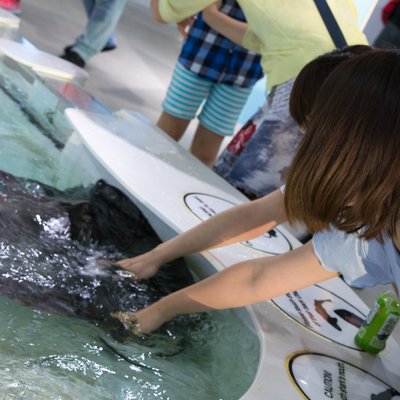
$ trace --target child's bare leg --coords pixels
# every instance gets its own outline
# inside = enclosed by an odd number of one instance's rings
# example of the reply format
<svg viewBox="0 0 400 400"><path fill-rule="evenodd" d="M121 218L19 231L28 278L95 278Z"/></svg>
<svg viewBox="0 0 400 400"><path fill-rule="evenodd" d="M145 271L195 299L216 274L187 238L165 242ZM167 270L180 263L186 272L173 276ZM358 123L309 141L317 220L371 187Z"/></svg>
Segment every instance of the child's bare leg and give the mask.
<svg viewBox="0 0 400 400"><path fill-rule="evenodd" d="M199 124L194 136L193 141L190 148L190 152L207 166L210 167L213 165L224 137L208 129L201 124Z"/></svg>
<svg viewBox="0 0 400 400"><path fill-rule="evenodd" d="M190 120L179 118L172 115L164 111L161 114L157 123L157 126L175 140L178 141L181 139L187 128L190 122Z"/></svg>

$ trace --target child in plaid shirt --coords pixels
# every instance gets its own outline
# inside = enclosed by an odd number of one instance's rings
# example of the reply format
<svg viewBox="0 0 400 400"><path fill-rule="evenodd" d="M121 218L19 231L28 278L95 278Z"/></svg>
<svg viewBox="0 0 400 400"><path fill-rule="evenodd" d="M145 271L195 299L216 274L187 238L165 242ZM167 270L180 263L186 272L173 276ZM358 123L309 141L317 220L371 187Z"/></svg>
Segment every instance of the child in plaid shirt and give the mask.
<svg viewBox="0 0 400 400"><path fill-rule="evenodd" d="M318 10L317 2L319 6L328 5L325 0L284 1L280 0L237 0L245 16L247 22L235 20L221 11L222 2L213 0L151 0L152 15L159 21L168 23L179 22L201 10L207 24L224 36L246 48L261 54L261 62L266 79L267 98L264 104L235 136L216 161L213 169L230 183L252 199L261 197L285 183L286 177L293 154L302 136L298 127L291 117L289 111L289 98L294 79L305 64L320 55L332 50L336 47ZM329 6L345 38L348 45L367 44L366 38L357 25L357 10L353 0L329 0Z"/></svg>
<svg viewBox="0 0 400 400"><path fill-rule="evenodd" d="M240 113L254 85L263 76L259 55L243 48L218 33L206 24L200 12L194 20L189 29L171 80L166 97L162 105L163 111L158 121L157 125L170 136L176 140L180 140L191 120L197 115L199 122L190 150L197 158L210 167L214 161L224 137L232 135ZM230 0L224 0L220 11L239 21L246 21L243 13L236 1Z"/></svg>

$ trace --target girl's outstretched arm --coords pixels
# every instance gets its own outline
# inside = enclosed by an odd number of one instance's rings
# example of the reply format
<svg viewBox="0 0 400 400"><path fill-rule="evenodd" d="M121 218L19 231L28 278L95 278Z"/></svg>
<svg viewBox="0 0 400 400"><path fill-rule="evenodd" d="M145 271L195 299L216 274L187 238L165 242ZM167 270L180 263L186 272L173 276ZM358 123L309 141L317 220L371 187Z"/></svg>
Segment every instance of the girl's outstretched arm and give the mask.
<svg viewBox="0 0 400 400"><path fill-rule="evenodd" d="M151 251L140 256L119 261L122 267L134 273L140 279L147 278L155 274L161 265L177 258L213 248L252 239L270 230L277 225L287 221L284 208L283 195L279 189L272 193L257 200L236 206L212 217L206 221L160 245Z"/></svg>
<svg viewBox="0 0 400 400"><path fill-rule="evenodd" d="M309 286L315 283L335 277L337 273L327 271L322 268L314 253L311 242L288 253L277 256L261 258L240 263L195 284L167 296L148 307L135 313L119 312L114 315L129 327L142 333L151 332L178 314L194 313L214 310L240 307L267 300L280 295Z"/></svg>

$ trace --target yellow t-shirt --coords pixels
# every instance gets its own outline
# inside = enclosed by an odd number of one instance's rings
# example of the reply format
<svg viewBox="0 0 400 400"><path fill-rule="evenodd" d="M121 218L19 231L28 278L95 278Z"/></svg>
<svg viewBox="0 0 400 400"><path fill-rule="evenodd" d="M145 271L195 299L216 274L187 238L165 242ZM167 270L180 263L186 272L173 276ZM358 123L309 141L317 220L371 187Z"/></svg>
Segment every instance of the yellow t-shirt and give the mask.
<svg viewBox="0 0 400 400"><path fill-rule="evenodd" d="M238 0L248 22L248 29L245 35L242 45L247 48L261 54L263 70L266 75L269 88L282 83L295 77L304 65L316 57L334 49L334 44L315 5L314 0ZM352 0L327 0L330 7L349 45L358 44L367 44L367 39L357 26L357 10ZM159 10L162 17L166 22L176 22L196 13L216 0L159 0Z"/></svg>

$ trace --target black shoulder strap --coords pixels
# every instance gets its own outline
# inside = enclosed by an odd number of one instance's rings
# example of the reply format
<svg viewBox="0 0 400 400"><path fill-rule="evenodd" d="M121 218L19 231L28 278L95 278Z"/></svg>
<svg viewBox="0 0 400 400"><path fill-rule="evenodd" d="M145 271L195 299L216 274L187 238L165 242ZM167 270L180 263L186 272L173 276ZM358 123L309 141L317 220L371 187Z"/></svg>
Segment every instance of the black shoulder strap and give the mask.
<svg viewBox="0 0 400 400"><path fill-rule="evenodd" d="M325 0L314 0L314 1L330 35L336 47L339 48L347 46L347 42L329 6Z"/></svg>

